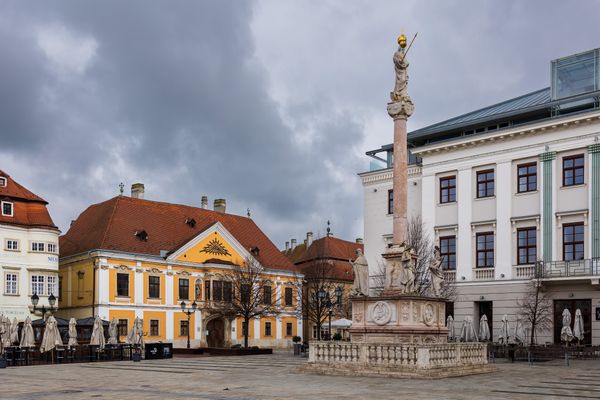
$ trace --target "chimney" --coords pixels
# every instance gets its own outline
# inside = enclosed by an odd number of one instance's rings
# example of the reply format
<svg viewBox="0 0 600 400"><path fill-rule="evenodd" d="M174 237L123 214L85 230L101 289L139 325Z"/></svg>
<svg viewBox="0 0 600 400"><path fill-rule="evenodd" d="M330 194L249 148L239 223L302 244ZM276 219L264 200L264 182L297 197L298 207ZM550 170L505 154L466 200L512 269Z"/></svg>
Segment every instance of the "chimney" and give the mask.
<svg viewBox="0 0 600 400"><path fill-rule="evenodd" d="M226 200L224 199L215 199L214 202L214 211L225 213L226 211Z"/></svg>
<svg viewBox="0 0 600 400"><path fill-rule="evenodd" d="M134 198L144 199L144 184L142 183L133 183L131 187L131 197Z"/></svg>
<svg viewBox="0 0 600 400"><path fill-rule="evenodd" d="M296 239L291 239L291 246L290 250L294 250L294 249L296 246Z"/></svg>
<svg viewBox="0 0 600 400"><path fill-rule="evenodd" d="M359 244L363 244L363 238L356 238L356 243Z"/></svg>
<svg viewBox="0 0 600 400"><path fill-rule="evenodd" d="M203 209L207 209L208 207L208 197L206 196L202 196L201 199L201 208Z"/></svg>
<svg viewBox="0 0 600 400"><path fill-rule="evenodd" d="M289 250L290 243L291 242L287 241L285 243L285 251L288 252Z"/></svg>
<svg viewBox="0 0 600 400"><path fill-rule="evenodd" d="M313 241L313 232L307 232L306 243L306 248L310 247Z"/></svg>

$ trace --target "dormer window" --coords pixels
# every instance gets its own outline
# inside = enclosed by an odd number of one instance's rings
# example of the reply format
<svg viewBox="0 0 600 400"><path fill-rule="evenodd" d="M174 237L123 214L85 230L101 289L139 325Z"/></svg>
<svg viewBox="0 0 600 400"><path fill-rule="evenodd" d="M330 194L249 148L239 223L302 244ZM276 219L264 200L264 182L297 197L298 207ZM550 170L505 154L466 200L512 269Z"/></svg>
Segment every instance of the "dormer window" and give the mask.
<svg viewBox="0 0 600 400"><path fill-rule="evenodd" d="M259 256L259 248L257 247L251 247L250 250L251 254L256 257Z"/></svg>
<svg viewBox="0 0 600 400"><path fill-rule="evenodd" d="M194 228L196 226L196 222L195 219L191 218L186 218L185 222L189 227Z"/></svg>
<svg viewBox="0 0 600 400"><path fill-rule="evenodd" d="M143 241L147 241L148 239L148 235L146 231L145 230L135 231L135 236L139 239Z"/></svg>
<svg viewBox="0 0 600 400"><path fill-rule="evenodd" d="M0 205L1 205L1 212L2 216L8 216L12 217L13 215L13 203L8 201L2 201Z"/></svg>
<svg viewBox="0 0 600 400"><path fill-rule="evenodd" d="M591 92L600 89L600 73L598 63L600 56L600 49L590 51L573 55L552 61L552 99L558 99Z"/></svg>
<svg viewBox="0 0 600 400"><path fill-rule="evenodd" d="M7 185L7 181L5 177L0 177L0 187L6 187Z"/></svg>

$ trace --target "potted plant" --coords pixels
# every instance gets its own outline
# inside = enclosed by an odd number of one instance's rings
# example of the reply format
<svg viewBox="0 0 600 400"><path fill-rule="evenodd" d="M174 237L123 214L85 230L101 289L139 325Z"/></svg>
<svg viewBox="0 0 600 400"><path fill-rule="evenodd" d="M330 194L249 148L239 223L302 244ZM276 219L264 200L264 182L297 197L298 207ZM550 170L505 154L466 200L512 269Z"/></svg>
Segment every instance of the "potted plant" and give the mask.
<svg viewBox="0 0 600 400"><path fill-rule="evenodd" d="M293 347L294 355L300 355L301 346L300 341L301 343L301 337L299 336L293 336L292 339L293 343Z"/></svg>

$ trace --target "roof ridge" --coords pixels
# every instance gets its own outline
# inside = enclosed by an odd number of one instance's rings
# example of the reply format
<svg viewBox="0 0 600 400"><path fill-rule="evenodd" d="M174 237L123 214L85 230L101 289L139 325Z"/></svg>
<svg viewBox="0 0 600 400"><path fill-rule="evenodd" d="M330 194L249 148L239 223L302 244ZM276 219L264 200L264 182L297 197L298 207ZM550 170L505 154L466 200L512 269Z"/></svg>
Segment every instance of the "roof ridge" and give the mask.
<svg viewBox="0 0 600 400"><path fill-rule="evenodd" d="M114 199L114 203L111 214L107 223L105 226L105 229L100 243L102 248L103 247L104 247L106 237L108 233L111 223L112 225L113 218L116 212L117 206L120 198L124 196L116 196L112 199L109 199L108 202L109 202Z"/></svg>

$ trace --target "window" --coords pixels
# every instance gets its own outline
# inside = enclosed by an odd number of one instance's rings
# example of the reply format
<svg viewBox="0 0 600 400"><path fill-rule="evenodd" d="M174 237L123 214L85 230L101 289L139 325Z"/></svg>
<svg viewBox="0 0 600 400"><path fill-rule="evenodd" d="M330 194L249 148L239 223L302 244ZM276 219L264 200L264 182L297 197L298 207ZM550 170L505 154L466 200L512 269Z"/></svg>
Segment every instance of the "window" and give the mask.
<svg viewBox="0 0 600 400"><path fill-rule="evenodd" d="M249 284L241 284L240 287L240 299L242 304L246 304L250 303L250 292L251 292Z"/></svg>
<svg viewBox="0 0 600 400"><path fill-rule="evenodd" d="M47 251L50 253L57 253L57 244L53 243L47 243Z"/></svg>
<svg viewBox="0 0 600 400"><path fill-rule="evenodd" d="M527 164L522 164L517 166L518 184L518 193L522 193L529 192L537 190L537 163L529 163Z"/></svg>
<svg viewBox="0 0 600 400"><path fill-rule="evenodd" d="M5 243L5 246L6 250L15 251L19 251L19 241L14 239L7 239Z"/></svg>
<svg viewBox="0 0 600 400"><path fill-rule="evenodd" d="M179 284L178 291L179 299L185 300L189 300L189 279L184 279L180 278L179 280Z"/></svg>
<svg viewBox="0 0 600 400"><path fill-rule="evenodd" d="M265 336L272 336L271 327L271 322L265 322Z"/></svg>
<svg viewBox="0 0 600 400"><path fill-rule="evenodd" d="M481 198L490 197L494 196L494 170L486 170L484 171L477 171L477 198Z"/></svg>
<svg viewBox="0 0 600 400"><path fill-rule="evenodd" d="M119 319L118 322L117 328L118 332L118 336L127 336L128 334L128 320L126 319Z"/></svg>
<svg viewBox="0 0 600 400"><path fill-rule="evenodd" d="M223 281L213 281L213 295L212 299L215 301L222 301L223 299L222 295L223 293Z"/></svg>
<svg viewBox="0 0 600 400"><path fill-rule="evenodd" d="M45 243L41 242L31 242L31 251L34 252L44 252L45 247Z"/></svg>
<svg viewBox="0 0 600 400"><path fill-rule="evenodd" d="M573 224L563 224L563 261L584 260L584 227L583 223L577 223Z"/></svg>
<svg viewBox="0 0 600 400"><path fill-rule="evenodd" d="M1 203L2 209L2 215L5 216L13 216L13 203L11 202L2 201Z"/></svg>
<svg viewBox="0 0 600 400"><path fill-rule="evenodd" d="M117 273L117 296L125 297L129 297L129 273Z"/></svg>
<svg viewBox="0 0 600 400"><path fill-rule="evenodd" d="M46 280L47 286L47 292L45 292L49 295L53 295L57 296L58 294L57 276L47 276L47 282Z"/></svg>
<svg viewBox="0 0 600 400"><path fill-rule="evenodd" d="M149 292L148 296L151 298L160 298L160 277L158 276L149 276Z"/></svg>
<svg viewBox="0 0 600 400"><path fill-rule="evenodd" d="M285 306L292 306L293 304L293 289L289 287L286 287L285 290Z"/></svg>
<svg viewBox="0 0 600 400"><path fill-rule="evenodd" d="M43 295L45 294L44 289L44 284L45 280L43 275L32 275L31 278L31 292L32 294Z"/></svg>
<svg viewBox="0 0 600 400"><path fill-rule="evenodd" d="M0 177L0 187L6 187L6 178L4 177Z"/></svg>
<svg viewBox="0 0 600 400"><path fill-rule="evenodd" d="M517 262L519 265L528 264L535 264L537 257L537 229L534 227L528 227L528 228L517 229Z"/></svg>
<svg viewBox="0 0 600 400"><path fill-rule="evenodd" d="M289 322L287 322L286 325L286 336L288 336L288 337L293 335L293 324Z"/></svg>
<svg viewBox="0 0 600 400"><path fill-rule="evenodd" d="M223 301L227 302L231 302L232 300L232 282L228 281L224 281L223 284Z"/></svg>
<svg viewBox="0 0 600 400"><path fill-rule="evenodd" d="M476 241L477 257L476 264L477 268L494 268L494 236L493 232L487 232L485 233L478 233L476 236Z"/></svg>
<svg viewBox="0 0 600 400"><path fill-rule="evenodd" d="M272 288L270 285L267 285L263 286L263 304L267 305L271 305L272 303Z"/></svg>
<svg viewBox="0 0 600 400"><path fill-rule="evenodd" d="M150 321L150 329L149 336L159 336L159 320L153 319L151 320Z"/></svg>
<svg viewBox="0 0 600 400"><path fill-rule="evenodd" d="M593 50L588 52L573 55L552 61L552 99L567 97L593 91L598 89L598 82L597 51Z"/></svg>
<svg viewBox="0 0 600 400"><path fill-rule="evenodd" d="M440 203L444 204L445 203L456 202L456 178L457 177L453 176L446 177L440 178Z"/></svg>
<svg viewBox="0 0 600 400"><path fill-rule="evenodd" d="M563 186L570 186L579 185L584 183L584 154L568 157L563 157Z"/></svg>
<svg viewBox="0 0 600 400"><path fill-rule="evenodd" d="M442 259L442 270L456 270L456 236L447 236L445 237L440 237L440 252Z"/></svg>
<svg viewBox="0 0 600 400"><path fill-rule="evenodd" d="M211 282L210 280L206 280L205 283L205 300L207 301L211 300Z"/></svg>
<svg viewBox="0 0 600 400"><path fill-rule="evenodd" d="M392 214L394 213L393 194L393 190L388 190L388 214Z"/></svg>
<svg viewBox="0 0 600 400"><path fill-rule="evenodd" d="M19 274L10 272L5 274L5 289L4 293L8 295L17 295L18 293L18 275Z"/></svg>
<svg viewBox="0 0 600 400"><path fill-rule="evenodd" d="M187 336L189 331L189 329L188 320L180 320L180 331L179 336Z"/></svg>

